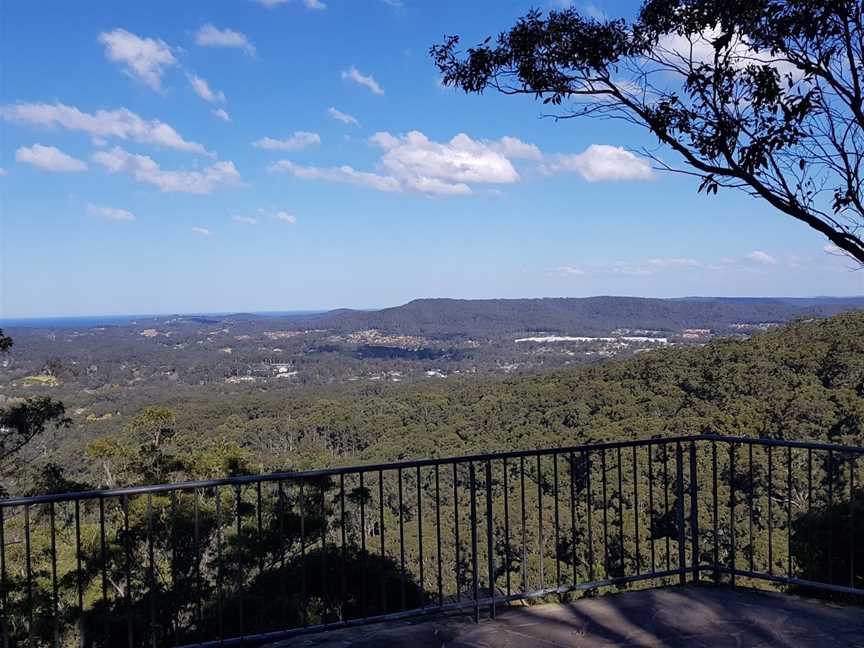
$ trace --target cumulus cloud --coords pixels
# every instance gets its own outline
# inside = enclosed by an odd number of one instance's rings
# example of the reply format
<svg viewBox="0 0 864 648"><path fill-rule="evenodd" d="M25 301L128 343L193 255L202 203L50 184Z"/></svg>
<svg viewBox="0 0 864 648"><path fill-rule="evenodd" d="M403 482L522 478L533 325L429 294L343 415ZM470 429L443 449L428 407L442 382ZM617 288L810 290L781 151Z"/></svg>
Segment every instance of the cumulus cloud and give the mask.
<svg viewBox="0 0 864 648"><path fill-rule="evenodd" d="M212 232L208 229L200 227L192 227L191 229L193 233L203 236L208 236L206 237L212 236Z"/></svg>
<svg viewBox="0 0 864 648"><path fill-rule="evenodd" d="M268 150L275 150L296 151L314 145L320 144L321 139L318 133L301 131L297 131L290 137L281 140L268 137L261 138L252 143L253 146Z"/></svg>
<svg viewBox="0 0 864 648"><path fill-rule="evenodd" d="M326 4L320 0L302 0L302 4L308 9L313 10L323 10L327 8ZM290 2L290 0L254 0L259 4L268 8L273 8Z"/></svg>
<svg viewBox="0 0 864 648"><path fill-rule="evenodd" d="M525 159L539 161L543 159L543 155L540 149L536 145L523 142L515 137L505 136L496 142L492 142L488 143L491 148L506 157L512 159Z"/></svg>
<svg viewBox="0 0 864 648"><path fill-rule="evenodd" d="M28 164L47 171L58 172L79 172L87 170L87 165L82 161L75 158L52 146L47 146L40 144L35 144L30 147L22 147L17 149L15 155L16 161Z"/></svg>
<svg viewBox="0 0 864 648"><path fill-rule="evenodd" d="M255 56L256 50L245 34L229 29L220 29L209 23L205 23L196 33L194 37L196 45L207 47L217 47L241 49L247 54L251 56Z"/></svg>
<svg viewBox="0 0 864 648"><path fill-rule="evenodd" d="M297 223L297 217L285 211L278 211L274 216L274 218L281 221L292 225Z"/></svg>
<svg viewBox="0 0 864 648"><path fill-rule="evenodd" d="M142 155L131 154L119 147L115 147L109 151L101 151L94 154L91 158L111 173L125 172L130 174L139 182L154 185L164 192L173 192L197 194L208 194L222 186L239 184L241 180L240 176L233 163L229 161L216 162L201 171L163 170L152 158Z"/></svg>
<svg viewBox="0 0 864 648"><path fill-rule="evenodd" d="M226 98L224 94L225 93L213 91L206 80L194 74L186 74L192 88L199 97L204 100L211 103L220 103L225 102Z"/></svg>
<svg viewBox="0 0 864 648"><path fill-rule="evenodd" d="M341 122L351 125L360 126L359 122L356 118L349 114L343 112L339 110L334 107L329 107L327 111L329 116L334 119Z"/></svg>
<svg viewBox="0 0 864 648"><path fill-rule="evenodd" d="M221 108L217 108L212 111L212 114L218 118L226 122L230 122L231 120L229 113L225 110Z"/></svg>
<svg viewBox="0 0 864 648"><path fill-rule="evenodd" d="M592 144L584 152L577 154L562 154L551 156L543 168L548 172L575 172L588 182L623 180L647 180L652 178L654 174L648 162L623 148L615 146L600 144Z"/></svg>
<svg viewBox="0 0 864 648"><path fill-rule="evenodd" d="M105 55L111 61L120 65L126 74L140 81L157 92L162 90L162 76L167 69L177 64L177 60L172 52L171 48L163 41L158 39L144 38L123 29L116 29L109 32L104 32L99 35L98 40L105 48Z"/></svg>
<svg viewBox="0 0 864 648"><path fill-rule="evenodd" d="M88 204L87 211L92 215L100 217L108 220L117 221L135 221L136 219L135 215L131 212L124 209L101 206L93 205L95 204Z"/></svg>
<svg viewBox="0 0 864 648"><path fill-rule="evenodd" d="M763 251L757 250L746 255L746 260L762 265L776 265L777 261L774 257Z"/></svg>
<svg viewBox="0 0 864 648"><path fill-rule="evenodd" d="M242 224L253 225L257 224L257 220L255 218L244 216L234 216L232 219L234 222Z"/></svg>
<svg viewBox="0 0 864 648"><path fill-rule="evenodd" d="M426 193L451 194L471 193L469 183L512 183L518 180L519 176L509 159L497 149L502 143L487 143L475 140L461 132L448 142L442 143L434 142L417 130L400 137L384 132L375 133L369 141L384 150L381 163L404 187Z"/></svg>
<svg viewBox="0 0 864 648"><path fill-rule="evenodd" d="M341 72L341 78L365 87L370 90L373 94L380 95L384 95L384 90L371 74L367 75L362 74L356 67L353 66L347 70Z"/></svg>
<svg viewBox="0 0 864 648"><path fill-rule="evenodd" d="M158 120L147 120L125 108L113 110L99 110L94 113L86 113L75 107L62 104L26 103L0 106L0 117L12 122L49 128L63 128L69 130L85 132L95 139L114 138L194 153L209 154L201 144L186 140L172 127Z"/></svg>
<svg viewBox="0 0 864 648"><path fill-rule="evenodd" d="M4 168L0 167L0 177L4 176L8 173L7 172Z"/></svg>
<svg viewBox="0 0 864 648"><path fill-rule="evenodd" d="M369 187L379 191L390 192L400 191L399 182L394 178L373 173L357 171L353 167L346 165L335 167L327 167L305 166L298 165L288 160L280 160L267 169L272 172L287 172L301 179L317 179Z"/></svg>

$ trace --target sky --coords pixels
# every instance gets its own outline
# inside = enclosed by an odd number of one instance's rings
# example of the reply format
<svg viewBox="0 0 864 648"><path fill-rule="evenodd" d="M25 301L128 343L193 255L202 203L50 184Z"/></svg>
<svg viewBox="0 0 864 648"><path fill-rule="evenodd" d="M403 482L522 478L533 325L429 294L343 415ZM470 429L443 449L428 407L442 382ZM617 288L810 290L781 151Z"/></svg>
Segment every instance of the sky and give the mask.
<svg viewBox="0 0 864 648"><path fill-rule="evenodd" d="M799 296L864 294L864 274L833 253L821 236L742 193L697 194L698 180L656 170L635 152L654 143L646 133L618 122L591 120L556 121L530 97L471 96L443 87L427 49L452 33L470 45L507 28L533 5L511 0L227 0L223 2L79 2L6 0L0 7L0 318L148 313L255 311L390 306L421 297L494 298L608 295L658 296ZM632 16L639 4L600 0L575 7L596 17Z"/></svg>

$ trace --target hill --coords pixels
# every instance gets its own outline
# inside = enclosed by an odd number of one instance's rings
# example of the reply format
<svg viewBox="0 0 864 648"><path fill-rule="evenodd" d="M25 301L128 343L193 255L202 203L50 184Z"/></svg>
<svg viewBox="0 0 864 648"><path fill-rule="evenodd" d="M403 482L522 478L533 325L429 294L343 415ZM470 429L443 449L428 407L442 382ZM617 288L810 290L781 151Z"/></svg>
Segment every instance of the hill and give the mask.
<svg viewBox="0 0 864 648"><path fill-rule="evenodd" d="M604 333L617 328L646 329L673 332L686 328L709 328L724 331L736 324L779 323L802 317L824 317L864 306L864 297L791 299L775 298L706 298L664 299L598 296L586 298L498 299L483 300L439 299L418 299L400 306L373 311L340 310L302 318L308 326L344 331L374 328L389 334L403 334L439 337L487 337L500 334L541 332L588 335Z"/></svg>

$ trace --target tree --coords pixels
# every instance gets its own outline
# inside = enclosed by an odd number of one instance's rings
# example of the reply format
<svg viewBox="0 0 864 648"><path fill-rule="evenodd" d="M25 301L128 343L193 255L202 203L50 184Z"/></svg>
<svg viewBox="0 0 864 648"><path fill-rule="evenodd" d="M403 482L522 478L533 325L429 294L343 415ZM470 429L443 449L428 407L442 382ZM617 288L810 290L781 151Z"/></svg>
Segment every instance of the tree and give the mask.
<svg viewBox="0 0 864 648"><path fill-rule="evenodd" d="M46 396L26 399L7 408L0 408L0 474L8 474L8 462L17 455L33 439L44 432L51 423L57 428L71 426L71 420L65 416L65 409L62 403ZM8 352L13 345L13 340L0 330L0 352Z"/></svg>
<svg viewBox="0 0 864 648"><path fill-rule="evenodd" d="M692 174L702 180L698 190L716 194L719 187L740 188L825 235L840 252L864 264L864 204L861 175L864 152L864 13L860 0L647 0L635 21L587 19L572 8L548 13L532 10L493 43L490 38L464 53L458 52L459 36L450 36L430 50L446 84L476 94L490 88L506 94L528 94L563 110L554 116L560 120L589 116L618 119L647 129L678 158L675 164L664 161L653 151L644 151L660 168Z"/></svg>

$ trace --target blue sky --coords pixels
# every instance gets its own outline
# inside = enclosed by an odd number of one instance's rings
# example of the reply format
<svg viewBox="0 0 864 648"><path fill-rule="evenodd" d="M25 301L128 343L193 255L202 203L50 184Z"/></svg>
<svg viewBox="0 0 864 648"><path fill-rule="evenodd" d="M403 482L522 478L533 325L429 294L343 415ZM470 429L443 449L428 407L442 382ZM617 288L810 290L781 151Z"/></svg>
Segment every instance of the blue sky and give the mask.
<svg viewBox="0 0 864 648"><path fill-rule="evenodd" d="M441 88L427 49L445 34L461 34L469 45L506 28L532 5L515 1L323 0L113 3L7 1L2 4L0 131L0 317L97 314L272 310L395 305L417 297L506 297L616 295L844 295L864 293L864 275L824 250L827 240L741 193L699 196L693 179L656 172L630 151L653 144L646 134L616 122L543 120L543 107L529 99L465 95ZM600 0L581 9L599 15L630 15L638 4Z"/></svg>

